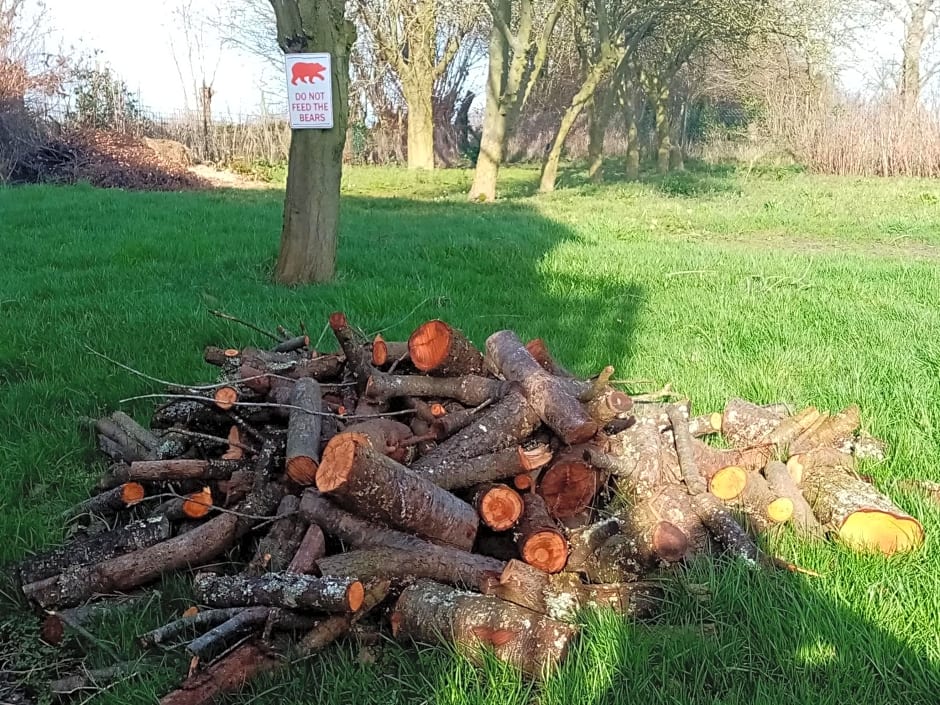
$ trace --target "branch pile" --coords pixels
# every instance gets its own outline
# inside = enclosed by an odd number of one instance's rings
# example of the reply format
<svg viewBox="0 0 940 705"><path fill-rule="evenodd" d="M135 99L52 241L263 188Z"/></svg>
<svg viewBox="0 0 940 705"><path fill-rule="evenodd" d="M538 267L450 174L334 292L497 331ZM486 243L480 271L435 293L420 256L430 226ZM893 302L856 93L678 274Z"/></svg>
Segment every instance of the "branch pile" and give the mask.
<svg viewBox="0 0 940 705"><path fill-rule="evenodd" d="M177 620L140 638L146 648L184 643L194 660L190 678L161 702L185 705L206 702L258 673L325 647L372 610L398 639L450 643L475 660L485 648L532 677L543 676L561 662L576 635L579 609L601 605L637 619L655 616L664 575L693 556L727 553L759 568L797 569L782 559L764 554L754 538L785 524L813 539L832 534L853 547L890 553L914 549L923 542L923 526L853 471L857 458L883 455L882 444L860 432L858 407L835 413L730 399L722 413L692 416L689 404L629 396L611 383L612 367L585 381L562 368L539 339L525 344L511 331L496 331L479 351L460 331L437 319L421 325L405 343L364 338L337 312L328 320L340 351L317 353L306 336L280 331L273 348L206 348L204 359L219 368L219 382L202 386L171 385L146 429L122 412L91 422L111 466L92 496L68 513L81 528L68 544L20 563L17 576L24 596L47 613L48 634L62 614L104 594L134 590L174 571L191 571L197 605ZM719 435L725 448L702 440Z"/></svg>

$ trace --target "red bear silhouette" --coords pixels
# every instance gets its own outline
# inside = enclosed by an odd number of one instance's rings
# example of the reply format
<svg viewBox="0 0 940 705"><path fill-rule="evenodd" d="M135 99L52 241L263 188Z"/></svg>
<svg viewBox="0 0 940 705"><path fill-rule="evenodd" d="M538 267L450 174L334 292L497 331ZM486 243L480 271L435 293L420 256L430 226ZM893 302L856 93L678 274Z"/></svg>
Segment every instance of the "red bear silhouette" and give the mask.
<svg viewBox="0 0 940 705"><path fill-rule="evenodd" d="M319 63L311 63L297 62L292 65L291 78L291 84L296 85L299 81L303 83L311 83L315 80L326 80L324 72L327 68Z"/></svg>

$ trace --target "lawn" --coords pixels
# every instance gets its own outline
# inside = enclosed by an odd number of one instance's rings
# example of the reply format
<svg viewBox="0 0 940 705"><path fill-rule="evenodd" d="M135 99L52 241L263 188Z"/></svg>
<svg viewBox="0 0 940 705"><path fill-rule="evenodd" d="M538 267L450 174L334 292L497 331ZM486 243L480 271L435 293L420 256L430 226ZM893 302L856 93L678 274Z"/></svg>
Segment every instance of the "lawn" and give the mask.
<svg viewBox="0 0 940 705"><path fill-rule="evenodd" d="M0 192L0 565L63 539L59 512L82 497L103 469L77 417L107 413L124 397L159 390L89 354L89 347L167 380L205 380L214 374L200 359L203 345L265 343L253 333L206 315L211 307L263 324L307 322L317 336L330 311L342 309L363 329L402 339L422 320L439 316L462 328L478 344L500 327L545 338L564 365L587 376L609 363L639 391L671 382L703 412L718 409L732 395L836 409L857 401L867 430L889 442L889 459L863 470L926 526L927 544L915 555L887 558L861 555L834 544L804 545L785 533L768 541L767 548L819 573L822 577L756 572L727 563L697 562L682 572L658 625L633 625L606 614L594 615L563 671L541 686L531 686L495 663L478 670L443 650L344 644L287 672L252 683L233 703L459 703L573 705L577 703L937 703L940 694L940 506L897 485L904 478L940 479L940 184L931 181L823 178L790 171L701 167L686 174L634 184L588 185L569 173L554 196L536 196L537 171L507 169L502 202L487 207L463 201L470 175L459 170L420 176L393 169L347 170L337 280L326 286L286 289L269 284L281 218L280 190L173 194L128 193L79 187L32 187ZM92 665L140 656L133 637L189 605L182 582L166 580L159 599L94 627L100 642L89 650ZM0 671L36 682L56 652L37 643L37 622L8 596L0 598ZM101 703L150 703L186 673L186 659L173 651L152 657L142 678L127 680L94 698ZM149 407L142 402L124 407L144 421Z"/></svg>

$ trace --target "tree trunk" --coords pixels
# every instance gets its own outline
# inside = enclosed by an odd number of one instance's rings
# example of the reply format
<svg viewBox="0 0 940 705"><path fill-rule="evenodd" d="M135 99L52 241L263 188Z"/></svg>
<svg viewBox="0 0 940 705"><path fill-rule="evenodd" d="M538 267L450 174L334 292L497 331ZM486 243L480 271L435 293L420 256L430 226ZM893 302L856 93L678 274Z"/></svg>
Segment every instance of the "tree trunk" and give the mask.
<svg viewBox="0 0 940 705"><path fill-rule="evenodd" d="M349 51L355 38L355 27L345 19L345 4L339 0L272 0L277 22L278 43L285 53L328 51L332 57L333 128L327 129L304 129L292 131L280 250L275 271L275 280L283 284L299 284L330 281L334 276L336 243L339 223L341 173L348 115Z"/></svg>
<svg viewBox="0 0 940 705"><path fill-rule="evenodd" d="M603 167L604 147L606 134L611 115L615 90L610 86L607 91L600 95L596 95L589 109L588 144L588 175L590 180L595 183L601 183L604 179Z"/></svg>
<svg viewBox="0 0 940 705"><path fill-rule="evenodd" d="M542 677L561 664L577 631L572 627L501 599L458 591L431 581L422 580L407 588L400 596L391 618L394 636L399 639L408 638L431 644L451 644L476 663L482 663L483 648L490 647L497 659L508 663L531 677Z"/></svg>
<svg viewBox="0 0 940 705"><path fill-rule="evenodd" d="M413 77L408 79L409 83L402 82L402 88L408 111L407 148L407 160L408 168L413 170L417 169L434 170L434 129L432 104L433 92L433 77L429 75L429 81L425 83L416 81Z"/></svg>
<svg viewBox="0 0 940 705"><path fill-rule="evenodd" d="M499 169L503 159L507 134L507 107L502 104L505 80L510 58L507 38L494 21L490 31L488 62L488 76L486 86L486 97L480 146L469 196L470 201L493 202L496 197L496 185ZM507 25L511 19L511 6L508 0L498 0L498 10L503 16Z"/></svg>
<svg viewBox="0 0 940 705"><path fill-rule="evenodd" d="M616 64L622 55L621 51L609 46L602 49L602 57L591 69L578 91L572 99L570 104L566 109L552 143L551 149L547 155L543 164L540 185L540 192L550 192L554 190L561 155L564 144L570 132L584 108L589 104L598 87L612 65Z"/></svg>
<svg viewBox="0 0 940 705"><path fill-rule="evenodd" d="M669 111L669 88L663 88L654 98L655 123L657 159L657 169L660 174L668 174L671 148Z"/></svg>
<svg viewBox="0 0 940 705"><path fill-rule="evenodd" d="M907 110L912 110L916 108L920 100L921 84L921 63L923 46L927 37L927 20L928 14L935 0L916 0L909 4L911 13L905 25L902 47L902 61L900 83L900 92L902 100Z"/></svg>
<svg viewBox="0 0 940 705"><path fill-rule="evenodd" d="M477 515L473 508L423 477L378 452L364 435L346 432L335 436L326 447L316 478L317 487L321 492L328 493L339 503L362 515L400 529L414 532L431 540L469 550L473 543L479 524Z"/></svg>

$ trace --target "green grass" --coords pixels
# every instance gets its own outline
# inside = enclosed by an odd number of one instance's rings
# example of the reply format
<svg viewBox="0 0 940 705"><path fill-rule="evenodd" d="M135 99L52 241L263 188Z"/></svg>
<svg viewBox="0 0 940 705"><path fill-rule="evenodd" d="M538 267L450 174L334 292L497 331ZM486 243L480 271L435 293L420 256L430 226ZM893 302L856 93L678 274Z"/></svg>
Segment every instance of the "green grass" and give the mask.
<svg viewBox="0 0 940 705"><path fill-rule="evenodd" d="M563 363L584 375L613 363L621 378L649 380L650 389L670 381L702 411L719 409L730 395L837 409L858 401L866 427L891 445L888 461L866 467L878 485L923 521L929 539L917 554L888 559L857 554L833 544L806 546L787 535L770 540L768 548L822 574L822 578L752 572L726 563L698 562L682 573L682 583L708 586L705 595L678 584L659 624L633 626L608 615L595 615L565 669L541 687L527 685L498 663L479 670L442 650L346 644L276 677L263 678L233 699L240 703L665 703L937 703L940 688L940 507L898 488L901 478L940 479L940 186L934 181L821 178L786 170L748 171L705 166L685 174L638 184L589 185L566 173L558 194L534 197L537 173L526 168L505 171L502 202L492 207L464 203L468 172L415 175L392 169L347 170L337 280L329 285L291 290L269 284L280 224L280 191L152 194L41 186L0 192L0 564L63 539L59 512L83 496L102 468L76 418L111 411L121 398L156 390L86 353L86 345L167 380L205 380L213 375L200 360L203 345L265 343L254 334L205 315L208 306L268 325L305 321L318 332L330 311L342 309L367 332L387 328L386 338L404 338L420 320L440 316L463 328L476 343L503 326L546 339ZM0 607L11 616L0 630L0 664L35 682L60 654L36 642L37 622L7 600ZM111 618L95 630L125 659L139 656L132 637L188 605L182 581L168 580L145 610ZM125 681L94 699L103 703L150 703L185 673L186 661L176 652L158 655L142 679ZM90 649L93 665L109 660L101 647ZM127 407L143 421L149 408L141 403ZM72 639L63 653L73 655L83 647Z"/></svg>

